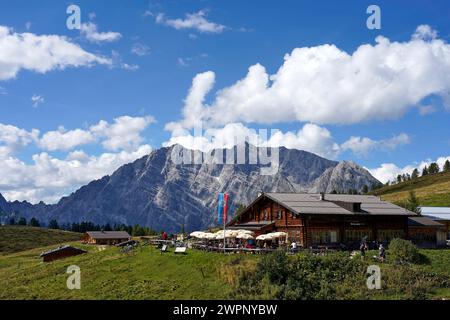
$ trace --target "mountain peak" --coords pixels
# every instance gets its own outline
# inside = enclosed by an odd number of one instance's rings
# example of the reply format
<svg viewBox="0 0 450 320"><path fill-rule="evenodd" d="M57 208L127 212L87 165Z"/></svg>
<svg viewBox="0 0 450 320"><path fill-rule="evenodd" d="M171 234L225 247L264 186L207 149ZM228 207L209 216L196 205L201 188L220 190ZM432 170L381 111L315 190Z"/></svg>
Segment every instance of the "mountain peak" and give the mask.
<svg viewBox="0 0 450 320"><path fill-rule="evenodd" d="M334 189L345 191L352 189L361 190L365 184L369 185L377 181L367 171L350 161L337 162L325 159L309 152L294 149L280 148L278 170L272 175L261 175L260 169L265 165L248 163L247 156L244 164L229 165L200 163L196 166L177 164L171 159L173 149L182 145L171 145L152 151L149 155L121 167L109 176L91 182L70 195L61 199L57 204L46 206L15 203L13 209L28 218L35 216L44 222L55 218L60 224L87 221L102 224L108 223L133 225L138 224L158 230L178 232L183 224L187 230L201 229L214 225L215 210L218 193L227 192L230 197L230 214L240 204L247 204L255 198L260 190L268 192L330 192ZM245 142L246 151L254 146ZM239 147L234 145L234 151Z"/></svg>
<svg viewBox="0 0 450 320"><path fill-rule="evenodd" d="M2 211L6 211L8 203L1 193L0 194L0 212Z"/></svg>

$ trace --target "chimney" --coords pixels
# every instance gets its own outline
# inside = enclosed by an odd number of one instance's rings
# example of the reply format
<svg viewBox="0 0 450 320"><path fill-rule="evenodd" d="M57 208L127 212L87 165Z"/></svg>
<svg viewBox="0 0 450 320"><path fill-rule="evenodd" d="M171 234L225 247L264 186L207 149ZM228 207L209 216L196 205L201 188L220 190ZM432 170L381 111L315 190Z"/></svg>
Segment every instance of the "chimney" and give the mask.
<svg viewBox="0 0 450 320"><path fill-rule="evenodd" d="M320 194L320 201L324 201L325 199L325 194L326 193L322 192Z"/></svg>

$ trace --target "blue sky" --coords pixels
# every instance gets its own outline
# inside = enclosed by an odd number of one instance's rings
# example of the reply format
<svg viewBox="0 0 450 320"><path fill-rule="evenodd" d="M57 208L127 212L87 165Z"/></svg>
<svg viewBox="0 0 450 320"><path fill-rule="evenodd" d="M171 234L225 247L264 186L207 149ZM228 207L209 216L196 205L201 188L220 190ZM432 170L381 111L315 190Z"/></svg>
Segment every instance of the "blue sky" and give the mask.
<svg viewBox="0 0 450 320"><path fill-rule="evenodd" d="M0 158L5 175L0 180L0 192L9 199L54 201L92 179L111 172L117 167L171 141L176 141L180 134L166 125L174 121L185 130L193 127L183 120L183 110L192 111L186 102L194 77L212 70L214 79L200 79L204 85L214 82L211 89L199 93L203 98L201 107L221 108L224 113L233 113L229 106L245 104L225 96L223 104L217 103L216 95L224 88L231 88L247 76L249 67L260 64L268 75L276 74L284 62L284 57L296 48L313 48L329 44L350 55L363 44L376 45L375 38L381 35L392 42L409 43L418 26L428 25L427 32L434 35L425 43L431 46L433 41L439 41L445 49L450 36L450 4L446 1L199 1L66 1L46 0L38 2L1 0L0 5L0 26L8 27L7 36L0 43L0 50L15 38L20 42L12 55L0 54L0 145L3 154ZM254 113L267 113L266 119L277 118L275 104L285 105L286 114L274 122L257 120L238 112L225 123L205 115L206 125L219 130L229 124L239 124L247 128L277 128L284 133L305 130L290 142L279 142L289 147L298 147L338 160L353 160L371 170L374 175L383 180L398 173L450 155L449 112L443 92L450 93L450 82L444 71L450 67L449 53L444 51L443 56L433 57L419 55L409 60L416 66L440 64L429 95L425 89L418 103L405 102L399 97L379 99L393 104L392 113L385 110L382 116L377 115L378 103L367 102L370 113L361 119L347 121L341 113L359 113L357 107L346 109L347 104L357 105L357 101L371 95L382 96L384 92L367 87L367 92L342 97L330 93L329 101L345 101L322 111L332 115L324 118L305 114L305 104L273 100L271 108L258 110L259 104L254 105ZM23 37L27 32L37 37L58 35L54 49L59 52L55 63L43 71L40 65L48 52L41 48L43 59L29 62L37 42L26 43ZM66 9L71 3L81 7L81 21L84 25L97 28L95 34L78 30L68 30L66 26ZM413 77L409 88L402 75L392 74L392 82L406 92L426 86L428 74L434 76L431 68L423 71L421 81ZM323 106L326 102L319 101L332 87L326 79L340 68L331 66L326 73L316 74L313 79L324 77L324 88L308 88L312 100ZM381 9L381 30L371 30L366 27L367 7L376 3ZM76 45L85 59L75 55L69 62L67 43ZM297 93L301 88L289 85L279 91ZM369 55L367 64L378 64L378 60ZM44 178L37 182L28 175L40 175ZM388 48L385 55L396 54L395 48ZM200 19L201 23L192 24L192 19ZM294 108L298 117L289 116ZM399 56L410 54L406 48ZM122 129L132 133L124 136ZM264 96L274 98L269 91ZM405 105L395 111L396 105ZM290 78L295 85L297 78Z"/></svg>

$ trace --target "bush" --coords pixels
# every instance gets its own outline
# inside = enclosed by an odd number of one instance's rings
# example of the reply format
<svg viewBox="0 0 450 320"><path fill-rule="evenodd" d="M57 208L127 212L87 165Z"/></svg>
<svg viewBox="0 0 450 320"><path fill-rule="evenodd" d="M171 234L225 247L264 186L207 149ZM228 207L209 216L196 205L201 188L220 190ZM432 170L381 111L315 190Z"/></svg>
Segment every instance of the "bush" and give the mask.
<svg viewBox="0 0 450 320"><path fill-rule="evenodd" d="M284 283L288 276L288 257L284 251L280 250L276 250L276 251L263 257L260 261L257 266L257 271L261 277L267 276L269 280L273 283L278 284Z"/></svg>
<svg viewBox="0 0 450 320"><path fill-rule="evenodd" d="M416 270L408 266L395 266L395 268L390 268L388 272L387 271L382 273L382 277L384 293L386 295L398 297L402 299L415 300L421 300L429 298L429 294L436 290L438 288L450 288L450 281L448 277L424 270Z"/></svg>
<svg viewBox="0 0 450 320"><path fill-rule="evenodd" d="M344 298L347 294L340 288L344 282L351 293L361 298L361 294L365 289L365 266L363 262L349 259L348 254L334 254L330 256L316 256L309 254L302 256L290 257L280 250L263 257L257 265L255 272L242 274L234 293L236 299L280 299L299 300L322 299L335 299Z"/></svg>
<svg viewBox="0 0 450 320"><path fill-rule="evenodd" d="M411 242L406 240L395 238L390 242L389 247L388 253L391 255L395 262L403 264L404 263L416 263L420 261L420 255L419 251L415 245Z"/></svg>
<svg viewBox="0 0 450 320"><path fill-rule="evenodd" d="M324 256L302 253L295 256L289 256L282 252L275 252L261 258L257 264L254 259L250 265L245 265L246 259L237 265L235 260L222 267L222 278L233 286L233 299L295 300L345 300L354 299L358 300L391 298L398 299L423 299L432 298L435 290L441 288L448 290L450 286L450 279L446 273L442 274L432 272L427 266L407 265L395 265L387 263L381 265L381 290L370 290L367 286L367 268L370 262L359 259L351 259L348 253L344 252L331 253ZM412 256L413 260L420 256L413 253L415 248L411 243L398 239L392 241L394 253L406 251L407 254L401 253L402 260Z"/></svg>

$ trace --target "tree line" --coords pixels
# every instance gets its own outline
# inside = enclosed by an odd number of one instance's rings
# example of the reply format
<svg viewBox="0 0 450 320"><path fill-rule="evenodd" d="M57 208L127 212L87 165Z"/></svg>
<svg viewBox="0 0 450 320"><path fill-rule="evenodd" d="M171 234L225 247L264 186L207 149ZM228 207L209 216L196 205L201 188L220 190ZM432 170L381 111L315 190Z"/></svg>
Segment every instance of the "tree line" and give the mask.
<svg viewBox="0 0 450 320"><path fill-rule="evenodd" d="M334 189L329 193L334 194L342 194L357 195L366 194L372 191L382 188L384 185L381 183L376 183L370 186L366 185L363 185L362 189L358 191L357 189L353 188L351 188L344 192L340 190Z"/></svg>
<svg viewBox="0 0 450 320"><path fill-rule="evenodd" d="M48 222L47 228L52 229L62 230L80 233L84 233L88 231L124 231L128 232L131 236L147 236L160 234L148 227L144 227L137 224L133 226L122 224L116 224L112 225L108 223L103 225L92 223L94 222L68 223L60 225L54 218ZM37 227L45 227L45 224L42 223L37 219L33 217L28 221L25 217L21 217L16 220L14 217L9 220L9 225L15 225Z"/></svg>
<svg viewBox="0 0 450 320"><path fill-rule="evenodd" d="M422 170L422 172L420 172L418 168L416 168L410 173L399 174L396 179L395 181L389 181L385 184L387 185L391 185L403 182L405 182L417 179L417 178L426 176L430 175L434 175L443 172L450 172L450 161L448 160L447 159L442 168L440 168L439 164L435 162L431 163L429 166L425 166Z"/></svg>

